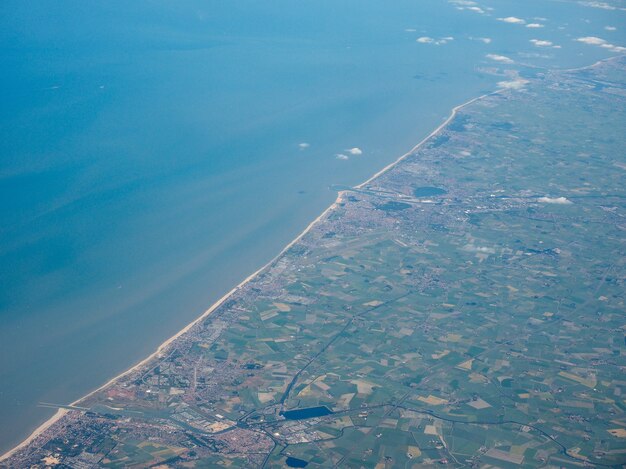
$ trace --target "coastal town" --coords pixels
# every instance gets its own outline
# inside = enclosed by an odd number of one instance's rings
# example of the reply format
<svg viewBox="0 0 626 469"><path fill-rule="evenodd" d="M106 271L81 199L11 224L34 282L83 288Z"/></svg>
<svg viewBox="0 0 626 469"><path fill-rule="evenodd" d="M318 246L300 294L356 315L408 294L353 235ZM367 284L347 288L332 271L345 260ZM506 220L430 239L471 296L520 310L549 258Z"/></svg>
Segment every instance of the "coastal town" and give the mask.
<svg viewBox="0 0 626 469"><path fill-rule="evenodd" d="M605 117L626 110L626 62L622 57L582 70L541 75L472 102L398 163L361 186L341 190L335 205L279 256L147 360L99 390L68 406L59 405L59 418L0 463L5 468L180 467L358 467L382 469L396 467L622 467L626 462L624 275L624 172L626 164L619 120Z"/></svg>

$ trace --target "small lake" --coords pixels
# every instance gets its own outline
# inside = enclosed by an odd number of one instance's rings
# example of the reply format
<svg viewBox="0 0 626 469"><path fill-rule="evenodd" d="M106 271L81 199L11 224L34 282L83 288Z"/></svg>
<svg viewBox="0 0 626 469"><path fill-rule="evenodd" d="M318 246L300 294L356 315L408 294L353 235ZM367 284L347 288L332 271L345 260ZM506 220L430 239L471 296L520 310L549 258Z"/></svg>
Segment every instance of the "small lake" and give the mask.
<svg viewBox="0 0 626 469"><path fill-rule="evenodd" d="M334 414L328 407L324 406L319 406L315 407L301 409L297 409L283 412L282 415L288 420L294 420L307 419L311 418L324 416Z"/></svg>
<svg viewBox="0 0 626 469"><path fill-rule="evenodd" d="M291 457L287 457L286 461L286 465L289 467L299 468L303 468L307 466L308 462L303 460Z"/></svg>
<svg viewBox="0 0 626 469"><path fill-rule="evenodd" d="M429 197L447 194L447 191L443 189L435 187L420 187L413 190L413 195L418 198L425 197Z"/></svg>
<svg viewBox="0 0 626 469"><path fill-rule="evenodd" d="M402 202L394 201L390 201L386 203L381 205L378 205L377 208L384 211L398 211L405 210L412 207L410 206L412 205Z"/></svg>

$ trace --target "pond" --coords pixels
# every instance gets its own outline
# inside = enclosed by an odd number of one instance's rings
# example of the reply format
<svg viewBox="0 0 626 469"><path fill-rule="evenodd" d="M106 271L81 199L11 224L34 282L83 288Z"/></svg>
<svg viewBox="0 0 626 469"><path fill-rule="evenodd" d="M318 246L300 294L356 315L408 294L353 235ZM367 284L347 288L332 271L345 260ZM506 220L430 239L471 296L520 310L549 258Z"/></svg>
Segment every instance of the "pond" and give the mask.
<svg viewBox="0 0 626 469"><path fill-rule="evenodd" d="M295 420L306 419L323 416L329 415L333 413L328 407L324 406L320 406L308 408L298 409L282 412L282 415L288 420Z"/></svg>
<svg viewBox="0 0 626 469"><path fill-rule="evenodd" d="M299 468L303 468L307 466L308 462L303 460L292 457L287 457L286 461L286 465L289 467Z"/></svg>
<svg viewBox="0 0 626 469"><path fill-rule="evenodd" d="M423 197L430 197L435 196L442 195L447 193L447 191L443 189L435 187L419 187L413 190L413 195L418 198Z"/></svg>

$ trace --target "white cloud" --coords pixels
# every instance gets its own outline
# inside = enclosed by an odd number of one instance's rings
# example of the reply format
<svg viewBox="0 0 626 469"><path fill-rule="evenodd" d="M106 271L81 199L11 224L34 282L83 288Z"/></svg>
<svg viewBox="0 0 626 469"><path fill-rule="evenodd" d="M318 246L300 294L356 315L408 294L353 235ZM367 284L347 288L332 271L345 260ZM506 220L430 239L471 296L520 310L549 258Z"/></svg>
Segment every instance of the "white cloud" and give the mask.
<svg viewBox="0 0 626 469"><path fill-rule="evenodd" d="M480 253L491 254L495 254L496 250L494 248L483 246L476 246L472 244L469 244L464 247L465 251Z"/></svg>
<svg viewBox="0 0 626 469"><path fill-rule="evenodd" d="M605 26L604 29L608 31L616 31L617 29L616 27L612 26Z"/></svg>
<svg viewBox="0 0 626 469"><path fill-rule="evenodd" d="M605 40L601 38L593 36L586 37L581 37L576 39L577 42L580 42L585 44L599 46L603 48L607 49L613 52L621 53L626 52L626 47L616 45L609 43Z"/></svg>
<svg viewBox="0 0 626 469"><path fill-rule="evenodd" d="M531 39L530 42L536 46L539 47L549 47L553 46L553 43L552 42L547 40Z"/></svg>
<svg viewBox="0 0 626 469"><path fill-rule="evenodd" d="M626 52L626 47L613 45L614 44L605 44L601 46L612 51L613 52L622 53Z"/></svg>
<svg viewBox="0 0 626 469"><path fill-rule="evenodd" d="M304 142L299 144L298 143L298 147L303 150L309 148L311 144Z"/></svg>
<svg viewBox="0 0 626 469"><path fill-rule="evenodd" d="M601 45L606 43L607 41L601 38L590 36L586 37L581 37L576 39L576 41L587 44L594 45Z"/></svg>
<svg viewBox="0 0 626 469"><path fill-rule="evenodd" d="M513 24L524 24L527 22L526 21L520 18L509 16L510 17L500 18L496 18L500 21Z"/></svg>
<svg viewBox="0 0 626 469"><path fill-rule="evenodd" d="M626 8L613 6L608 3L601 1L579 1L579 4L590 7L608 10L619 10L626 11Z"/></svg>
<svg viewBox="0 0 626 469"><path fill-rule="evenodd" d="M572 202L566 198L565 197L561 197L551 198L546 196L544 197L537 198L538 202L550 204L559 204L563 205L568 204L572 204Z"/></svg>
<svg viewBox="0 0 626 469"><path fill-rule="evenodd" d="M437 39L432 38L427 36L422 36L424 37L419 37L416 41L416 42L426 44L442 45L454 40L454 39L455 38L450 36Z"/></svg>
<svg viewBox="0 0 626 469"><path fill-rule="evenodd" d="M487 54L486 57L487 58L494 61L507 64L513 64L514 62L513 60L508 57L502 55L492 54Z"/></svg>
<svg viewBox="0 0 626 469"><path fill-rule="evenodd" d="M536 29L539 28L543 28L544 26L543 24L537 23L530 23L525 26L528 28Z"/></svg>
<svg viewBox="0 0 626 469"><path fill-rule="evenodd" d="M407 28L403 31L408 32L416 32L417 30L413 28Z"/></svg>
<svg viewBox="0 0 626 469"><path fill-rule="evenodd" d="M350 157L344 154L336 154L336 158L340 160L348 160L349 158Z"/></svg>
<svg viewBox="0 0 626 469"><path fill-rule="evenodd" d="M470 40L482 42L486 44L490 44L492 41L492 39L488 37L472 37L470 36L469 38Z"/></svg>
<svg viewBox="0 0 626 469"><path fill-rule="evenodd" d="M497 86L501 88L508 89L520 89L524 87L524 85L528 83L528 80L525 80L520 78L520 79L513 80L509 81L502 81L497 83Z"/></svg>
<svg viewBox="0 0 626 469"><path fill-rule="evenodd" d="M356 147L350 149L344 150L348 153L352 155L362 155L363 153L363 152L360 148Z"/></svg>
<svg viewBox="0 0 626 469"><path fill-rule="evenodd" d="M612 10L616 8L604 2L590 1L586 2L579 2L583 5L592 7L610 10Z"/></svg>
<svg viewBox="0 0 626 469"><path fill-rule="evenodd" d="M519 55L524 58L532 58L549 59L553 57L550 55L539 53L534 52L530 53L526 52L520 52Z"/></svg>
<svg viewBox="0 0 626 469"><path fill-rule="evenodd" d="M463 0L450 0L450 3L454 4L458 10L466 10L475 12L480 14L484 14L488 10L493 10L490 8L485 8L478 6L477 2L473 1Z"/></svg>

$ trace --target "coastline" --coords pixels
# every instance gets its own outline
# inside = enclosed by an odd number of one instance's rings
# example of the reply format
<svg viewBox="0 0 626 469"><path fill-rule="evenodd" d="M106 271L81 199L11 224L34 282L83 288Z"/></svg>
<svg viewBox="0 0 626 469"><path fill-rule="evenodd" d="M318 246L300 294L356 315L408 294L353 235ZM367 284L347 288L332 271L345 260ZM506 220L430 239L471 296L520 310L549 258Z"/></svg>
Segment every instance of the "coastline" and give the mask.
<svg viewBox="0 0 626 469"><path fill-rule="evenodd" d="M396 166L405 159L414 153L431 138L435 136L445 128L456 116L460 110L472 104L489 96L499 93L505 89L501 88L489 93L483 94L453 108L448 118L427 136L418 143L406 153L401 156L396 160L386 166L377 172L365 181L355 186L355 188L360 189L387 172Z"/></svg>
<svg viewBox="0 0 626 469"><path fill-rule="evenodd" d="M171 343L207 317L240 289L277 261L287 251L300 240L320 221L329 213L333 211L341 201L345 191L339 191L336 200L317 217L297 236L289 243L275 256L268 262L247 277L214 303L202 314L182 329L159 345L154 352L134 365L87 394L69 404L71 406L75 406L85 399L104 389L123 377L133 372L161 354ZM360 189L372 181L389 171L418 150L429 140L444 130L457 115L459 111L468 106L487 97L502 92L504 87L471 99L453 108L448 118L407 152L377 172L365 181L355 186L356 189ZM20 443L0 456L0 462L4 461L20 450L27 446L50 427L68 413L68 409L58 409L54 415L40 425L27 437Z"/></svg>
<svg viewBox="0 0 626 469"><path fill-rule="evenodd" d="M304 236L324 217L335 208L337 204L341 201L343 190L338 195L337 199L305 228L297 237L288 244L274 257L268 262L249 276L215 302L205 312L168 339L159 345L154 352L134 365L87 394L70 403L69 406L75 406L92 395L104 389L123 377L135 371L153 359L158 357L167 347L179 337L188 331L198 323L207 317L233 295L237 291L248 283L276 261L290 248ZM63 408L58 410L55 414L39 426L27 437L17 445L0 456L0 462L4 461L21 449L27 446L50 427L68 413L68 409Z"/></svg>

